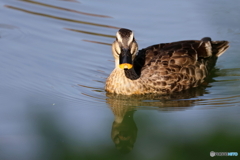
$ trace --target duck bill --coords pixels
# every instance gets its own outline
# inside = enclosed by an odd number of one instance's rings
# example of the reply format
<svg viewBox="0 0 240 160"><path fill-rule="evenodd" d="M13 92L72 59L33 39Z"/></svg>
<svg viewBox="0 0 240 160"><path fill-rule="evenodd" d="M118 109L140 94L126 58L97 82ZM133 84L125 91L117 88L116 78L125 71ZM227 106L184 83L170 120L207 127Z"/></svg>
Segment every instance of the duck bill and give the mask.
<svg viewBox="0 0 240 160"><path fill-rule="evenodd" d="M132 62L132 56L129 49L121 49L121 52L119 56L119 67L122 69L131 69L133 67Z"/></svg>

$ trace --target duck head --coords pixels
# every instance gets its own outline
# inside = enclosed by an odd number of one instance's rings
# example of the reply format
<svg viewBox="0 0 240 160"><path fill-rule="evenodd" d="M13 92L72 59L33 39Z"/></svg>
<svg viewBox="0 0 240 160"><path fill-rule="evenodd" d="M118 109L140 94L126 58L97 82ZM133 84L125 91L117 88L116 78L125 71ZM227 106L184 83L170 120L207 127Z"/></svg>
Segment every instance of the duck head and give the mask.
<svg viewBox="0 0 240 160"><path fill-rule="evenodd" d="M112 47L112 52L115 59L116 68L117 67L125 70L130 69L133 67L133 61L135 57L138 50L138 46L135 40L133 32L131 30L123 28L121 28L116 34L116 40L113 42Z"/></svg>

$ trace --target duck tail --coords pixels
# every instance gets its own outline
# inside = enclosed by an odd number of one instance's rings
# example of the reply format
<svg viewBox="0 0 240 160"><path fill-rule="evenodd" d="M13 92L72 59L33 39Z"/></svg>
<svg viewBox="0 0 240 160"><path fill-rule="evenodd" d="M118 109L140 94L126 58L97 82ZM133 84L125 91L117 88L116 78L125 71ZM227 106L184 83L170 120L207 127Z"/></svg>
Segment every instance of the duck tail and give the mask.
<svg viewBox="0 0 240 160"><path fill-rule="evenodd" d="M215 55L216 57L220 57L227 49L229 46L229 42L227 41L212 41L210 37L205 37L201 39L202 41L210 43L209 42L210 40L211 45L212 55Z"/></svg>
<svg viewBox="0 0 240 160"><path fill-rule="evenodd" d="M219 57L227 50L229 46L229 42L227 41L213 41L211 42L212 46L212 50L213 54L217 56L218 57Z"/></svg>

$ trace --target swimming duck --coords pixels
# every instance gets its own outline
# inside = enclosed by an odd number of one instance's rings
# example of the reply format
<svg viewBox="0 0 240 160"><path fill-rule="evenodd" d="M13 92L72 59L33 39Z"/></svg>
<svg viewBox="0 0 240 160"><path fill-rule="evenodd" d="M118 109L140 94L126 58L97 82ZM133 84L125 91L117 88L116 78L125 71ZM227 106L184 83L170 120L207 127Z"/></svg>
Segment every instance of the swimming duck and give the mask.
<svg viewBox="0 0 240 160"><path fill-rule="evenodd" d="M200 40L190 40L167 43L162 43L150 46L139 51L138 50L138 45L131 30L122 28L116 33L116 39L112 45L112 53L115 60L115 68L107 79L105 88L106 92L125 95L144 94L152 93L161 94L169 94L186 90L190 88L199 86L204 80L213 66L214 66L218 57L224 53L229 46L227 41L212 41L210 37L205 37Z"/></svg>

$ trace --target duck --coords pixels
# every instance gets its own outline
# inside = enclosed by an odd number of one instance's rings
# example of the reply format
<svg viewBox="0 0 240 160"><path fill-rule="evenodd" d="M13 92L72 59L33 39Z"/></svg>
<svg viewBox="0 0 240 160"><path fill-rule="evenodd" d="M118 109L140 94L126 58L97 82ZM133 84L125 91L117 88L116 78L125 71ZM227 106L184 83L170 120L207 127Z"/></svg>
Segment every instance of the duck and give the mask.
<svg viewBox="0 0 240 160"><path fill-rule="evenodd" d="M197 87L202 84L215 64L217 60L229 47L229 42L224 40L220 41L212 41L210 37L205 37L200 40L186 40L168 43L160 43L138 50L138 45L135 39L133 31L125 28L122 28L117 31L115 40L112 45L112 54L115 60L115 67L114 69L106 80L105 91L109 93L124 95L131 95L154 94L165 95L180 92L192 88Z"/></svg>

